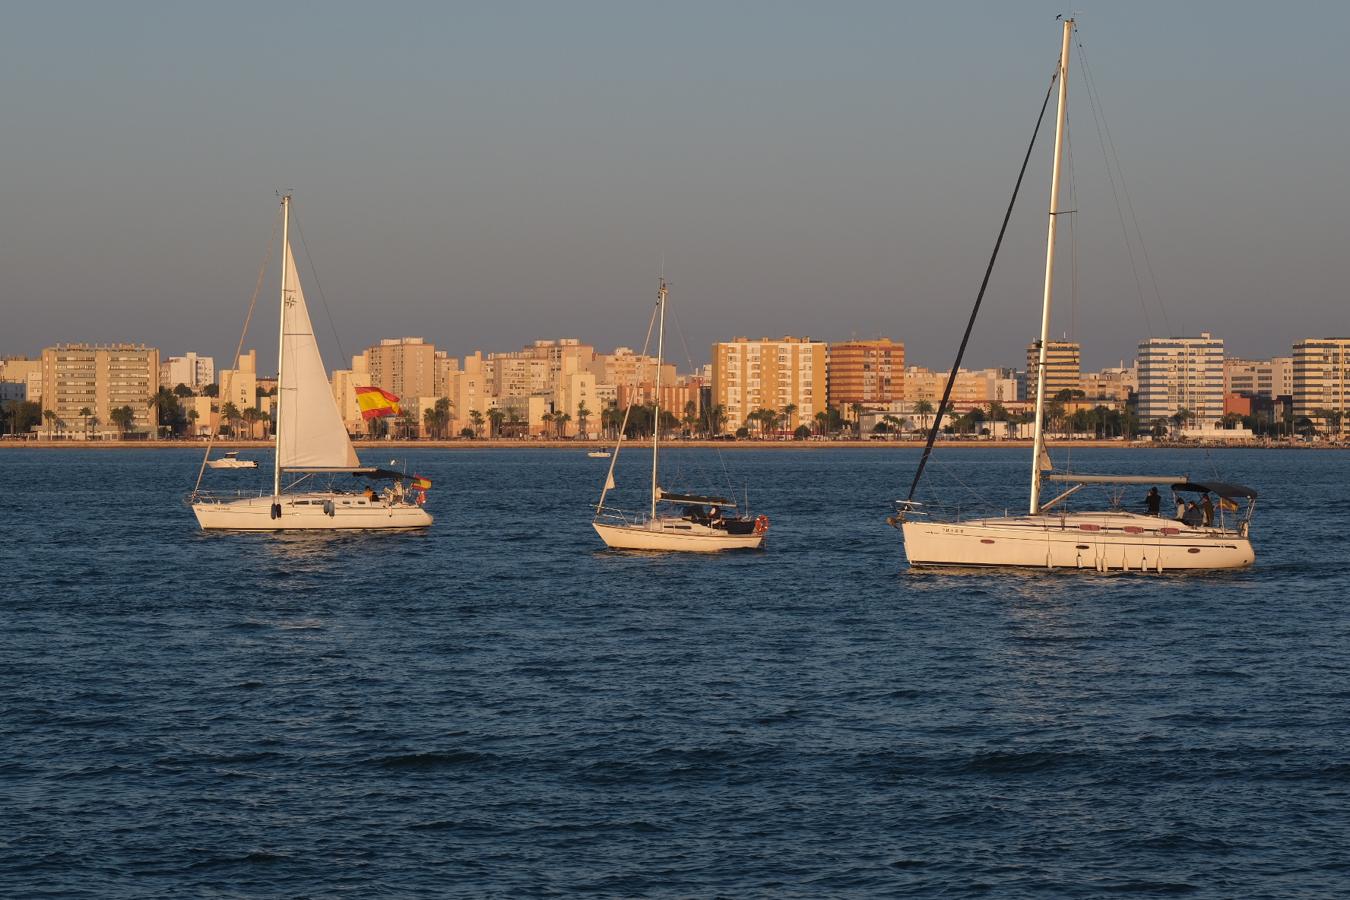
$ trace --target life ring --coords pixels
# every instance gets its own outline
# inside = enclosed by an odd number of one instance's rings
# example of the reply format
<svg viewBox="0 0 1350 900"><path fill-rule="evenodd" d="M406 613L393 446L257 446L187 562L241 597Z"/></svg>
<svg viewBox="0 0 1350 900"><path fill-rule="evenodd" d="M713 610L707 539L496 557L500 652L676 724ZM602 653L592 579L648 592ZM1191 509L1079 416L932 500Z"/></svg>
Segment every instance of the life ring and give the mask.
<svg viewBox="0 0 1350 900"><path fill-rule="evenodd" d="M754 533L757 535L763 535L769 529L769 520L767 516L762 514L755 519L754 528Z"/></svg>

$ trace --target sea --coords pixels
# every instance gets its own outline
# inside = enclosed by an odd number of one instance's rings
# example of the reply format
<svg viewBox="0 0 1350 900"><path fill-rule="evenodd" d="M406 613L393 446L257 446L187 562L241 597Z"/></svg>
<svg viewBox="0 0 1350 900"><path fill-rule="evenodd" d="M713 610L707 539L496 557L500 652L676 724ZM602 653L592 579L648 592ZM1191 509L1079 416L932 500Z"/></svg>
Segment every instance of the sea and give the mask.
<svg viewBox="0 0 1350 900"><path fill-rule="evenodd" d="M1226 574L920 573L907 569L899 533L884 521L907 491L918 451L872 446L861 449L671 450L662 456L662 487L733 491L771 521L767 550L711 557L607 552L589 525L608 462L575 450L397 451L395 466L430 478L434 528L418 534L204 535L183 501L200 468L201 450L0 450L0 896L21 898L580 897L1346 897L1350 885L1350 453L1289 450L1056 450L1056 463L1080 470L1234 481L1256 488L1255 566ZM939 450L920 493L953 505L1022 508L1030 471L1027 450ZM642 508L650 480L648 454L624 451L610 502ZM269 480L269 453L244 451L263 463L259 471L207 471L210 488L259 488ZM1146 487L1131 486L1118 501L1140 509ZM388 451L362 451L366 461L389 465Z"/></svg>

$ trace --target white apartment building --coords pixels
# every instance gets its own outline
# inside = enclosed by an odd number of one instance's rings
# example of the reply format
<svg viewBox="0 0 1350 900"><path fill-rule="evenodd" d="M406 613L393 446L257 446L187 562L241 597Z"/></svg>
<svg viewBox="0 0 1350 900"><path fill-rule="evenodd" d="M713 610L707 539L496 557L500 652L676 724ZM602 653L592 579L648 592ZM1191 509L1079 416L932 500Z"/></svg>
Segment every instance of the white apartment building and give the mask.
<svg viewBox="0 0 1350 900"><path fill-rule="evenodd" d="M1140 421L1145 424L1170 417L1183 409L1191 412L1195 424L1201 426L1218 421L1223 414L1224 376L1224 347L1222 339L1213 338L1209 332L1203 332L1197 337L1150 338L1140 343L1138 349L1138 401Z"/></svg>
<svg viewBox="0 0 1350 900"><path fill-rule="evenodd" d="M216 372L214 358L209 356L199 356L194 352L189 352L182 356L172 356L160 363L160 383L172 389L181 383L196 392L205 386L215 382Z"/></svg>
<svg viewBox="0 0 1350 900"><path fill-rule="evenodd" d="M1350 365L1350 338L1310 338L1293 345L1293 412L1295 420L1305 417L1313 421L1318 427L1343 433L1350 429ZM1336 414L1335 419L1324 414L1328 412Z"/></svg>

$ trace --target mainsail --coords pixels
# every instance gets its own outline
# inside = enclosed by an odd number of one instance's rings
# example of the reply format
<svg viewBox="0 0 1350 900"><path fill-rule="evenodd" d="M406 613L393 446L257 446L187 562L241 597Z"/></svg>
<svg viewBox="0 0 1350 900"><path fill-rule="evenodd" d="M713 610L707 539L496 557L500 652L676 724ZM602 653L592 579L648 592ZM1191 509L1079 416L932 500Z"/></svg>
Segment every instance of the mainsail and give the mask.
<svg viewBox="0 0 1350 900"><path fill-rule="evenodd" d="M285 290L282 330L282 356L279 386L280 419L277 423L277 454L282 469L347 469L359 467L360 463L341 418L315 338L291 250L288 243L284 248Z"/></svg>

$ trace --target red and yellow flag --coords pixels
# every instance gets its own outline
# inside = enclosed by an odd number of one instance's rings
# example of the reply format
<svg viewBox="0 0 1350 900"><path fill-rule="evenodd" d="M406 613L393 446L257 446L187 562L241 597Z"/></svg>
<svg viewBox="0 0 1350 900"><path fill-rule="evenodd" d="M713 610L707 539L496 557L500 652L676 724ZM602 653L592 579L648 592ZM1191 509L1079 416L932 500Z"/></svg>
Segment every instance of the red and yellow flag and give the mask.
<svg viewBox="0 0 1350 900"><path fill-rule="evenodd" d="M430 479L414 474L412 482L412 487L417 490L425 491L432 487L432 482Z"/></svg>
<svg viewBox="0 0 1350 900"><path fill-rule="evenodd" d="M382 417L395 416L401 414L401 407L397 396L380 388L372 386L357 386L355 389L356 399L362 415L365 420Z"/></svg>

